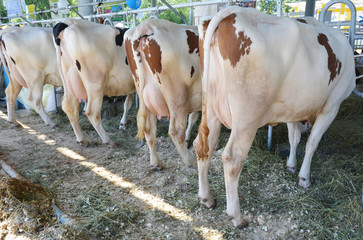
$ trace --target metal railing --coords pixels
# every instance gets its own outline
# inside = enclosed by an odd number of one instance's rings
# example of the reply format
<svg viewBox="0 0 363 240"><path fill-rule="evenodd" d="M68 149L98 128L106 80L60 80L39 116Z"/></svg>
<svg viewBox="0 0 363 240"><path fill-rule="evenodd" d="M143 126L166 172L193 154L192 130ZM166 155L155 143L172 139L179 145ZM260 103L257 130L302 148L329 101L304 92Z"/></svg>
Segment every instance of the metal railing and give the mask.
<svg viewBox="0 0 363 240"><path fill-rule="evenodd" d="M208 1L204 1L192 2L167 6L159 6L153 7L134 10L129 10L131 9L116 12L104 13L99 14L97 13L90 15L86 16L82 16L75 8L84 7L98 5L98 3L94 3L79 5L75 5L49 10L41 11L33 13L24 14L20 14L10 17L4 17L0 18L0 19L19 18L23 19L23 22L9 23L5 23L0 25L13 25L17 24L28 25L42 24L42 25L54 23L70 18L68 17L56 19L36 20L30 20L26 19L27 16L47 13L50 12L57 12L63 10L69 10L73 11L77 13L78 17L72 17L75 19L85 19L90 20L100 18L106 18L111 19L118 16L123 16L126 20L125 25L130 25L131 24L128 20L128 16L134 15L134 19L133 24L136 24L136 14L149 12L158 14L157 13L171 9L170 6L175 9L182 8L191 8L199 6L205 6L219 4L230 4L237 3L237 0L212 0Z"/></svg>

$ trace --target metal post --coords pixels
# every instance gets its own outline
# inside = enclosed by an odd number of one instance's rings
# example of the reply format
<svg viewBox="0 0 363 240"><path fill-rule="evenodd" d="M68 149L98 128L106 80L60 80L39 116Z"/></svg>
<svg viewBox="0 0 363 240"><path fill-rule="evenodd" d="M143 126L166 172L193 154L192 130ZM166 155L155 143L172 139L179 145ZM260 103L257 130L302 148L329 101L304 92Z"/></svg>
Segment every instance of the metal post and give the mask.
<svg viewBox="0 0 363 240"><path fill-rule="evenodd" d="M306 0L305 15L305 16L309 16L314 17L315 9L316 0Z"/></svg>
<svg viewBox="0 0 363 240"><path fill-rule="evenodd" d="M57 101L57 93L56 88L57 87L53 86L54 94L55 102L55 106L56 114L58 114Z"/></svg>
<svg viewBox="0 0 363 240"><path fill-rule="evenodd" d="M267 145L268 151L271 151L272 137L272 133L273 127L269 125L268 128L268 140Z"/></svg>
<svg viewBox="0 0 363 240"><path fill-rule="evenodd" d="M137 17L136 19L137 14L135 12L133 15L133 21L134 27L137 26Z"/></svg>
<svg viewBox="0 0 363 240"><path fill-rule="evenodd" d="M194 18L193 11L193 7L190 7L189 10L189 23L190 25L194 25ZM193 0L189 0L189 3L193 3Z"/></svg>
<svg viewBox="0 0 363 240"><path fill-rule="evenodd" d="M155 10L151 12L150 18L158 18L157 15L157 10L156 12ZM157 0L151 0L151 8L158 6L157 5Z"/></svg>
<svg viewBox="0 0 363 240"><path fill-rule="evenodd" d="M283 4L283 0L277 0L277 16L279 16L279 17L283 16L282 8Z"/></svg>

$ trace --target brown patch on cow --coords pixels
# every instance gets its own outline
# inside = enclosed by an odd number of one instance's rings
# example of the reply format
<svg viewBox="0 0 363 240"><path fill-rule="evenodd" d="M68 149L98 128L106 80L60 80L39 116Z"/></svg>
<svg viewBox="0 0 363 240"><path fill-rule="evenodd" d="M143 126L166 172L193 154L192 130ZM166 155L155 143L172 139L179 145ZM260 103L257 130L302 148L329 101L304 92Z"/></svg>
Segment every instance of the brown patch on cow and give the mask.
<svg viewBox="0 0 363 240"><path fill-rule="evenodd" d="M81 71L81 66L78 60L76 60L76 65L79 71Z"/></svg>
<svg viewBox="0 0 363 240"><path fill-rule="evenodd" d="M161 48L160 50L160 45L153 39L147 38L147 43L143 49L145 56L145 58L148 63L153 74L160 73L161 73L162 67L161 61L162 55Z"/></svg>
<svg viewBox="0 0 363 240"><path fill-rule="evenodd" d="M194 67L192 65L191 70L191 78L192 78L195 71Z"/></svg>
<svg viewBox="0 0 363 240"><path fill-rule="evenodd" d="M64 55L63 54L63 53L60 49L60 56Z"/></svg>
<svg viewBox="0 0 363 240"><path fill-rule="evenodd" d="M157 80L160 85L161 83L161 81L159 75L157 75Z"/></svg>
<svg viewBox="0 0 363 240"><path fill-rule="evenodd" d="M336 76L340 74L340 72L342 65L341 61L338 60L329 43L329 41L326 35L321 33L318 36L318 42L323 46L324 46L328 54L328 68L331 74L330 73L330 78L328 86L333 80L334 80Z"/></svg>
<svg viewBox="0 0 363 240"><path fill-rule="evenodd" d="M306 24L308 24L306 20L305 19L297 18L296 20L299 22Z"/></svg>
<svg viewBox="0 0 363 240"><path fill-rule="evenodd" d="M189 54L191 54L196 50L194 49L198 50L196 52L196 54L200 55L199 54L198 41L198 35L193 32L189 30L186 31L187 37L187 41L189 48Z"/></svg>
<svg viewBox="0 0 363 240"><path fill-rule="evenodd" d="M137 67L133 54L132 46L131 45L131 41L128 39L126 39L125 42L125 49L126 55L129 65L131 71L133 75L136 82L137 83L138 83L138 79L139 80L136 74L137 68ZM138 42L139 41L135 41L134 44L135 46L135 42L136 42L136 46L137 47L133 46L135 50L136 48L137 50Z"/></svg>
<svg viewBox="0 0 363 240"><path fill-rule="evenodd" d="M229 59L234 68L239 61L241 56L248 55L250 52L250 47L252 42L250 38L244 34L244 31L238 32L238 38L235 33L236 29L234 26L236 16L235 12L221 21L217 30L216 29L216 33L219 43L219 48L221 55L224 60Z"/></svg>
<svg viewBox="0 0 363 240"><path fill-rule="evenodd" d="M15 66L16 64L16 63L14 59L10 56L10 58L14 64Z"/></svg>

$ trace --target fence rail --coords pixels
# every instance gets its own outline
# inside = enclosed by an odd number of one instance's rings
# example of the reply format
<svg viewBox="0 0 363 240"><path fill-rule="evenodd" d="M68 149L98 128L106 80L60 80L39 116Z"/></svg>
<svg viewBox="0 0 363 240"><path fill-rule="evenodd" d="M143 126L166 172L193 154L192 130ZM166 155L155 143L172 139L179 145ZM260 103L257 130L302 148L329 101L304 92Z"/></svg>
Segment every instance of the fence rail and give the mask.
<svg viewBox="0 0 363 240"><path fill-rule="evenodd" d="M20 24L24 25L47 24L54 23L70 18L66 17L57 19L35 20L27 20L26 17L32 15L42 14L50 12L57 12L63 10L71 10L76 12L80 16L72 18L76 19L85 19L90 20L100 18L106 18L110 19L119 16L125 16L125 17L134 15L134 23L135 25L136 14L140 13L151 12L156 13L171 9L167 6L159 6L153 7L134 10L126 10L115 12L98 14L94 14L85 16L81 16L76 10L76 8L83 7L98 5L98 3L89 3L91 4L76 5L59 8L32 13L26 14L19 14L10 18L20 18L24 20L22 22L12 23L2 23L1 26L8 25L13 25ZM180 4L171 5L174 9L181 8L191 8L199 6L205 6L219 4L224 4L228 5L237 3L237 0L211 0L209 1L204 1L192 2ZM2 17L1 19L8 19L11 17ZM107 2L108 3L114 3L117 1ZM128 25L130 24L127 20L126 23Z"/></svg>

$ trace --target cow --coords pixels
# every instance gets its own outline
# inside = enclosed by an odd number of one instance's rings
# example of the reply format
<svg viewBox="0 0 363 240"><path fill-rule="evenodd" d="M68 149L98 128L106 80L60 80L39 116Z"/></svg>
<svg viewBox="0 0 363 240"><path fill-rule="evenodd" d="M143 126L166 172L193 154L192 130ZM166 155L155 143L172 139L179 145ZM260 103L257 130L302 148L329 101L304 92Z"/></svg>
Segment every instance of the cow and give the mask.
<svg viewBox="0 0 363 240"><path fill-rule="evenodd" d="M8 27L0 32L0 53L1 61L9 78L9 83L6 89L8 118L9 122L17 124L14 107L17 98L22 88L24 87L29 89L29 101L33 104L36 111L47 125L54 127L55 123L49 117L44 110L42 102L43 84L50 84L56 87L62 86L62 82L57 65L55 49L53 45L52 34L52 30L47 28L31 27Z"/></svg>
<svg viewBox="0 0 363 240"><path fill-rule="evenodd" d="M233 225L242 227L248 225L241 215L238 194L238 182L242 167L255 136L257 129L267 124L287 123L289 128L289 139L296 146L300 139L299 121L308 120L313 126L306 145L305 155L299 175L299 186L310 187L310 166L312 157L323 134L336 116L342 101L350 95L355 85L355 78L353 52L345 36L337 30L323 24L312 18L297 19L283 18L267 15L255 9L234 7L226 7L214 16L212 20L199 26L203 96L202 118L197 137L193 144L197 154L199 182L199 197L204 205L210 208L215 206L215 202L210 192L207 172L212 155L222 124L232 131L222 155L226 188L227 204L226 212L232 219ZM287 163L287 167L293 171L296 170L296 157L292 156Z"/></svg>
<svg viewBox="0 0 363 240"><path fill-rule="evenodd" d="M102 100L104 95L113 96L127 95L124 105L124 111L119 128L126 129L126 117L132 103L132 95L136 91L130 69L126 60L125 50L123 44L124 33L128 29L122 29L90 22L85 20L67 19L55 25L53 29L54 45L56 48L57 59L64 87L64 95L62 103L62 108L69 118L78 142L82 145L87 145L88 143L81 130L79 123L79 103L83 100L87 100L87 105L85 113L91 123L98 133L104 143L113 147L115 145L102 126L101 115Z"/></svg>
<svg viewBox="0 0 363 240"><path fill-rule="evenodd" d="M135 84L140 100L140 106L137 116L138 133L137 137L141 139L145 137L150 151L150 165L153 170L158 170L162 169L162 165L156 151L156 128L157 120L164 116L170 117L169 129L168 133L180 154L184 163L188 166L196 166L196 162L191 153L187 148L187 144L185 140L189 140L191 128L198 118L201 110L202 99L202 95L199 52L198 45L198 30L196 26L186 26L173 23L166 20L151 19L144 21L138 26L133 28L126 32L125 37L125 46L127 57L134 79ZM187 132L185 133L188 117L190 113Z"/></svg>

